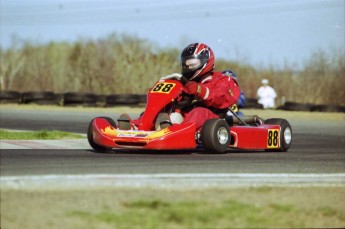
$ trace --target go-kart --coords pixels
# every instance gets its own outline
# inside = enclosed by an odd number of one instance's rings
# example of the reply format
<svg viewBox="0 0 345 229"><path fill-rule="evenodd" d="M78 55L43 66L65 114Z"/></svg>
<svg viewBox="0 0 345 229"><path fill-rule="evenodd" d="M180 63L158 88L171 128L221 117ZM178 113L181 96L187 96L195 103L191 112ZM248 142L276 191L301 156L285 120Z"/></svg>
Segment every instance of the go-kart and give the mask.
<svg viewBox="0 0 345 229"><path fill-rule="evenodd" d="M210 153L224 153L231 149L250 150L281 151L286 151L290 148L292 140L292 128L287 120L278 118L273 118L264 120L256 116L248 116L240 117L229 108L226 114L220 115L220 118L212 119L206 121L201 130L197 130L195 123L181 122L181 120L173 122L166 117L176 115L176 111L184 106L185 101L178 101L183 93L183 80L167 79L165 80L160 80L147 92L147 102L146 107L140 118L140 123L134 128L122 129L119 123L124 120L118 120L118 123L108 117L97 117L91 120L88 129L87 136L90 146L96 151L102 151L120 149L172 150L190 150L203 148ZM198 101L194 104L189 102L188 106L196 106Z"/></svg>

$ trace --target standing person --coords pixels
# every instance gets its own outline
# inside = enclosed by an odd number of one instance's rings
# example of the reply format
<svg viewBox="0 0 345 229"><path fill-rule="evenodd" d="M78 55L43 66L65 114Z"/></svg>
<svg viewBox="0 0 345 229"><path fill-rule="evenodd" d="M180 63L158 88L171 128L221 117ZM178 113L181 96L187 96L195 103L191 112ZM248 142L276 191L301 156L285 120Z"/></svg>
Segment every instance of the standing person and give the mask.
<svg viewBox="0 0 345 229"><path fill-rule="evenodd" d="M260 104L262 104L264 109L270 108L274 108L275 106L275 99L277 96L276 92L275 91L272 87L268 85L269 83L270 82L266 79L261 80L262 86L258 88L257 92L258 102Z"/></svg>
<svg viewBox="0 0 345 229"><path fill-rule="evenodd" d="M240 95L240 89L236 81L231 77L226 76L219 72L214 72L215 58L212 49L205 44L201 43L194 43L187 46L181 53L181 73L183 74L175 73L162 77L161 80L171 79L175 78L181 81L182 75L187 81L184 86L184 91L185 95L180 98L182 100L187 97L191 102L196 98L199 102L194 105L194 104L186 109L181 109L181 113L183 117L183 123L192 122L196 124L197 130L200 130L205 122L210 119L217 118L226 113L227 109L236 103ZM137 125L138 120L133 120L131 124ZM121 121L125 120L126 117L122 116Z"/></svg>

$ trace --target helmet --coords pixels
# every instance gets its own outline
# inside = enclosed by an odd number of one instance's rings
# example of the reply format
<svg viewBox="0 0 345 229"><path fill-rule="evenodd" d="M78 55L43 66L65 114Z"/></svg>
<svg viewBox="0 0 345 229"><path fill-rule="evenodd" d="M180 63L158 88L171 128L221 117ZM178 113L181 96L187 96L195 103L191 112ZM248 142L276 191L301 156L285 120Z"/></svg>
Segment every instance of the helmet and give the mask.
<svg viewBox="0 0 345 229"><path fill-rule="evenodd" d="M237 75L231 70L226 70L222 71L222 74L233 78L236 80L237 80Z"/></svg>
<svg viewBox="0 0 345 229"><path fill-rule="evenodd" d="M189 45L182 51L181 58L182 75L188 79L188 80L192 80L205 74L212 71L214 68L214 55L212 49L210 48L206 45L202 43L194 43Z"/></svg>
<svg viewBox="0 0 345 229"><path fill-rule="evenodd" d="M269 84L269 81L267 79L263 79L261 82L262 84L267 85Z"/></svg>

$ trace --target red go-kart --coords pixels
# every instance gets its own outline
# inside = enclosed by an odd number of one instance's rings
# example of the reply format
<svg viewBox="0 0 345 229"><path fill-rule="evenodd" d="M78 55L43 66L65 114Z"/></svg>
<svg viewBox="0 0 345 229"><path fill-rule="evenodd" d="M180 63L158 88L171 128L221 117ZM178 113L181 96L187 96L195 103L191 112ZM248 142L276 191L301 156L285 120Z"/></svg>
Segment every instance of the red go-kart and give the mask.
<svg viewBox="0 0 345 229"><path fill-rule="evenodd" d="M140 124L136 128L126 129L121 129L119 123L108 117L99 117L92 119L89 125L87 136L89 143L94 150L101 151L119 149L173 150L190 150L203 147L208 153L224 153L230 149L251 150L280 151L287 151L291 145L292 139L292 130L288 121L284 119L275 118L264 120L256 116L249 116L239 117L229 108L228 114L222 115L223 118L211 119L204 124L201 130L197 130L195 123L180 122L172 122L165 117L176 113L176 108L181 108L183 101L177 101L183 93L183 83L178 80L168 79L166 80L159 80L147 94L147 102L146 107L140 119Z"/></svg>

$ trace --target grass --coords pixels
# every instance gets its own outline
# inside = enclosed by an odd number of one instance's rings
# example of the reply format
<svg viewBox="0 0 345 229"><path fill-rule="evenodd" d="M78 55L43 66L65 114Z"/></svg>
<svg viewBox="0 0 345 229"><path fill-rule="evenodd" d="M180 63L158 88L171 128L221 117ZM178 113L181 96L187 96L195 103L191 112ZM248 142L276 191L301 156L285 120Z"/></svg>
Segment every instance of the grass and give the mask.
<svg viewBox="0 0 345 229"><path fill-rule="evenodd" d="M124 203L125 207L122 213L110 212L102 212L93 214L86 212L75 211L71 212L70 216L78 217L95 221L107 223L122 228L143 226L145 228L177 227L198 228L228 228L237 223L246 228L258 225L265 227L272 225L281 225L291 227L302 227L305 223L301 221L280 222L283 217L295 210L295 213L300 214L294 207L287 205L276 204L263 207L258 207L230 199L216 205L206 201L192 201L170 202L155 199L157 200L143 200ZM336 211L332 214L338 214Z"/></svg>
<svg viewBox="0 0 345 229"><path fill-rule="evenodd" d="M1 191L1 223L4 228L116 228L273 228L330 228L343 227L345 223L345 187L258 187L236 188L212 188L179 190L179 189L119 188L110 188L104 189L72 190L37 190L37 191L6 189Z"/></svg>
<svg viewBox="0 0 345 229"><path fill-rule="evenodd" d="M84 137L78 134L67 132L53 130L53 131L44 130L34 131L13 131L0 129L0 140L50 140L67 139L84 138Z"/></svg>

